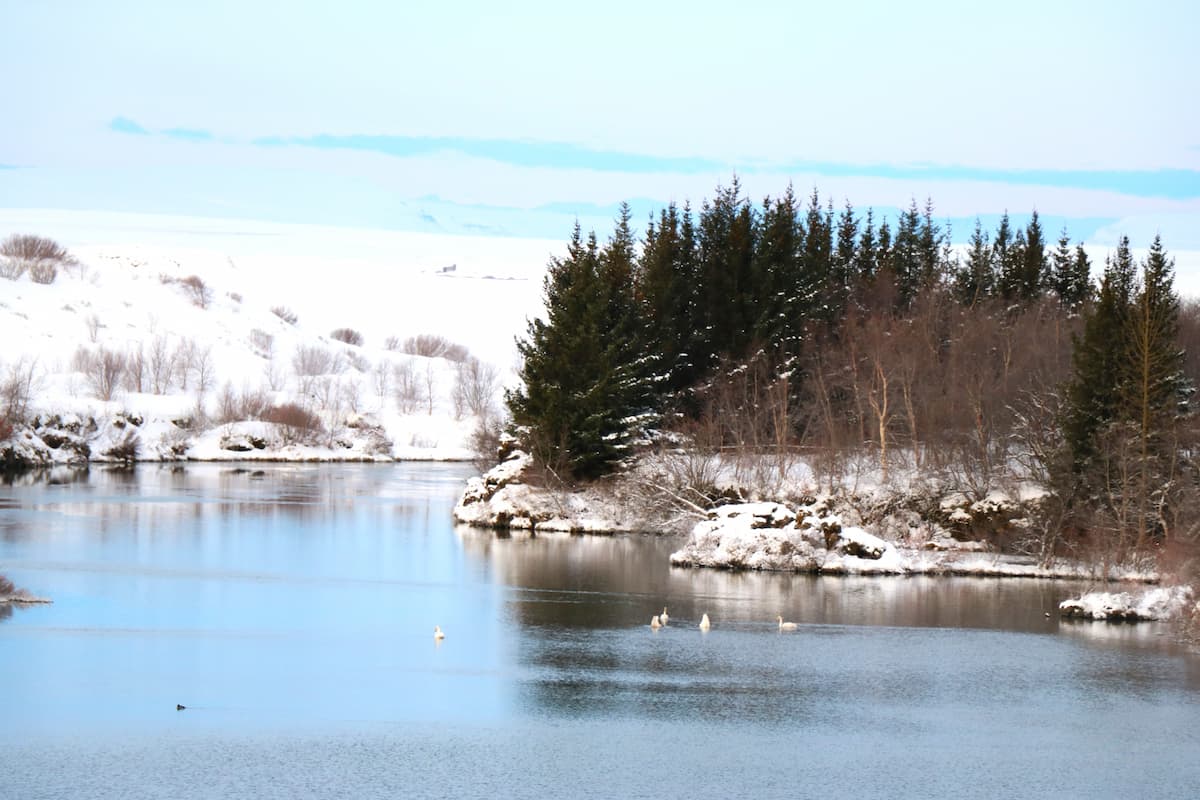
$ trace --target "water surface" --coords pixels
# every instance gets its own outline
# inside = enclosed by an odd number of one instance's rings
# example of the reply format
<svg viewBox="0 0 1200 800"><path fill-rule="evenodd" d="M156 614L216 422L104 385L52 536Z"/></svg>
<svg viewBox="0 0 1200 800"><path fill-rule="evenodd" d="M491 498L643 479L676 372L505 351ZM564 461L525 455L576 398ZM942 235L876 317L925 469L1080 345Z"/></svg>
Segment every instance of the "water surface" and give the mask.
<svg viewBox="0 0 1200 800"><path fill-rule="evenodd" d="M471 468L459 465L198 467L108 472L0 487L0 572L55 604L10 610L0 624L0 797L931 797L1192 797L1200 779L1200 662L1176 648L1164 627L1061 622L1044 614L1080 586L1043 581L954 578L839 578L672 569L665 558L678 542L653 536L507 538L452 525L448 511ZM646 623L667 604L672 622L656 633ZM778 613L801 624L795 633L780 634L773 621ZM704 612L714 620L708 635L695 627ZM431 637L435 623L448 633L440 646Z"/></svg>

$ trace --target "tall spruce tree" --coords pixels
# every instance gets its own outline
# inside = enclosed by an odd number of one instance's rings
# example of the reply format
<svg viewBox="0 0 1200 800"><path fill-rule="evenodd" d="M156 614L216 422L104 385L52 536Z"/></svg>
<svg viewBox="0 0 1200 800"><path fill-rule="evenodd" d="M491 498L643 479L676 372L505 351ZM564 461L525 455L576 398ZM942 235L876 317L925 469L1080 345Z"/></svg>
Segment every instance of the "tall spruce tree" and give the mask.
<svg viewBox="0 0 1200 800"><path fill-rule="evenodd" d="M1068 391L1068 412L1063 428L1076 471L1082 474L1088 471L1099 450L1099 434L1118 417L1123 386L1128 370L1128 336L1135 268L1128 239L1124 237L1119 242L1116 254L1107 258L1096 302L1085 317L1082 335L1076 339L1073 352L1074 376Z"/></svg>
<svg viewBox="0 0 1200 800"><path fill-rule="evenodd" d="M1130 309L1126 341L1128 354L1120 399L1123 413L1130 421L1136 455L1134 484L1131 488L1136 511L1137 547L1145 545L1150 534L1163 532L1165 525L1162 509L1175 474L1175 422L1186 399L1186 381L1183 375L1183 353L1178 344L1179 301L1173 290L1173 260L1168 257L1157 235L1141 270L1141 284Z"/></svg>
<svg viewBox="0 0 1200 800"><path fill-rule="evenodd" d="M1046 243L1036 208L1032 213L1031 218L1025 229L1023 250L1021 256L1017 294L1020 299L1029 303L1039 297L1042 288L1046 283L1049 275L1045 251Z"/></svg>
<svg viewBox="0 0 1200 800"><path fill-rule="evenodd" d="M955 294L959 302L965 305L972 306L988 298L992 293L994 280L992 251L988 244L987 234L983 232L981 222L977 216L972 236L969 241L965 261L956 274L954 285Z"/></svg>
<svg viewBox="0 0 1200 800"><path fill-rule="evenodd" d="M814 301L812 295L819 288L806 285L803 263L804 231L799 221L796 200L790 184L784 195L773 201L768 198L764 200L754 262L754 293L757 298L758 314L755 330L756 339L784 352L793 353L799 350L804 316L812 307Z"/></svg>
<svg viewBox="0 0 1200 800"><path fill-rule="evenodd" d="M565 477L587 479L602 476L628 455L629 446L647 409L644 404L649 396L641 355L629 334L633 292L627 273L625 234L618 233L602 254L593 233L584 244L577 223L565 258L552 259L544 284L546 319L534 319L528 323L527 337L519 340L521 386L506 393L506 402L522 443L541 464Z"/></svg>

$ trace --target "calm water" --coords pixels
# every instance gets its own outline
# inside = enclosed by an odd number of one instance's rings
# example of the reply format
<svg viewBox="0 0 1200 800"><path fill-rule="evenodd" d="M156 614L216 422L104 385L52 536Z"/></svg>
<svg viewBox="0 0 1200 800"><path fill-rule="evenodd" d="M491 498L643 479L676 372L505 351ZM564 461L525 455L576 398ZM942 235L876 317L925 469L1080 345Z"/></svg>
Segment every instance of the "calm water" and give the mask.
<svg viewBox="0 0 1200 800"><path fill-rule="evenodd" d="M1176 650L1163 627L1069 624L1043 615L1077 587L1049 582L966 579L840 579L677 570L666 565L674 540L645 536L504 538L451 525L449 511L470 468L451 465L152 468L0 488L0 572L55 604L0 611L0 798L151 797L621 797L1195 797L1200 791L1200 658ZM779 634L773 621L778 612L801 624L797 633ZM646 623L666 604L671 625L654 633ZM705 636L695 626L705 611L715 627ZM436 623L448 633L440 646L431 637Z"/></svg>

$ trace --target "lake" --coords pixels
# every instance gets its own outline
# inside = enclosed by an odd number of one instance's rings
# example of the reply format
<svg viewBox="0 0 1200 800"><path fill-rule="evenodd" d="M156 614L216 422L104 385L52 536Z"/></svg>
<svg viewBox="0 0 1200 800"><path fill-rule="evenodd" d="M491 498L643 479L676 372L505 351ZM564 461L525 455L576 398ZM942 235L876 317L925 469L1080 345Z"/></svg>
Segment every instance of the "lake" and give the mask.
<svg viewBox="0 0 1200 800"><path fill-rule="evenodd" d="M666 562L678 539L646 535L505 537L453 525L449 512L472 468L453 464L152 467L22 479L0 487L0 572L53 605L0 609L0 798L430 797L551 798L1194 797L1200 786L1200 659L1176 647L1166 626L1063 622L1044 614L1082 586L1048 581L960 578L843 578L676 569ZM666 604L671 622L656 632L647 623ZM799 623L797 632L780 633L776 614ZM708 634L696 628L704 612L713 620Z"/></svg>

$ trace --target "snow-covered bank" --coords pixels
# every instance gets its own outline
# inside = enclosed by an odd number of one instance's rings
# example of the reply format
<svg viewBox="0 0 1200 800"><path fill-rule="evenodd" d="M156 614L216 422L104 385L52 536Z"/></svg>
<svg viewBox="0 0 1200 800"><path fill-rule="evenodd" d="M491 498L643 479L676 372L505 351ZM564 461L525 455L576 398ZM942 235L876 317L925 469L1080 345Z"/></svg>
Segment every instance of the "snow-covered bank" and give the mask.
<svg viewBox="0 0 1200 800"><path fill-rule="evenodd" d="M80 214L20 217L28 229L0 232L31 233L63 241L77 261L61 265L52 283L37 283L26 271L8 270L0 288L0 460L14 467L129 459L128 439L137 441L134 460L464 460L474 458L473 437L481 422L498 415L501 388L513 380L514 338L540 309L541 279L552 242L424 235L131 215L92 216ZM300 432L271 420L271 410L293 407L312 412L314 424Z"/></svg>
<svg viewBox="0 0 1200 800"><path fill-rule="evenodd" d="M839 495L809 495L791 505L773 501L728 503L702 513L706 516L693 524L682 546L670 556L673 566L834 574L953 575L1158 582L1160 576L1150 565L1110 567L1066 560L1045 560L1003 552L977 535L1006 525L1020 530L1027 523L1019 517L1027 509L1020 503L996 495L972 503L959 494L919 498L925 513L912 510L909 498L888 496L877 490L877 496ZM610 532L636 530L667 531L655 523L670 516L646 505L651 494L639 490L646 477L635 471L607 482L574 490L551 490L531 484L526 475L531 466L529 456L514 450L497 467L470 481L454 512L457 522L484 527L536 531Z"/></svg>
<svg viewBox="0 0 1200 800"><path fill-rule="evenodd" d="M1191 610L1195 594L1192 588L1187 586L1173 586L1147 589L1137 592L1089 592L1080 597L1062 601L1059 606L1060 614L1066 617L1094 620L1125 621L1160 621L1178 618L1185 612Z"/></svg>
<svg viewBox="0 0 1200 800"><path fill-rule="evenodd" d="M1066 579L1099 578L1155 582L1159 577L1154 571L1114 568L1105 575L1096 575L1095 567L1075 562L1040 563L1032 557L998 553L979 541L959 541L934 524L927 527L920 544L910 534L905 542L891 541L856 525L843 525L850 499L816 498L794 511L779 503L728 504L710 511L709 518L696 524L684 546L670 556L675 566L844 574L935 574ZM867 525L882 534L892 526L877 523Z"/></svg>
<svg viewBox="0 0 1200 800"><path fill-rule="evenodd" d="M505 454L504 460L482 476L470 479L462 496L453 511L455 521L469 525L509 530L606 533L635 530L639 527L636 518L630 514L634 507L627 503L618 502L616 497L598 487L572 491L554 491L526 484L525 473L533 463L527 454L515 450Z"/></svg>

